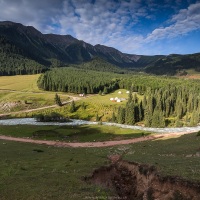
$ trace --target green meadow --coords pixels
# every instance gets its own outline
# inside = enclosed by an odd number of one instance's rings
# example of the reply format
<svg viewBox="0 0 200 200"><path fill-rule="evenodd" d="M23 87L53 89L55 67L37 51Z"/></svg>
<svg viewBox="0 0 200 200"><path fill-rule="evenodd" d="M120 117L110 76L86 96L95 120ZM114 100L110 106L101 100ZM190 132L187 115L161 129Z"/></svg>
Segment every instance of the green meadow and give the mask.
<svg viewBox="0 0 200 200"><path fill-rule="evenodd" d="M21 76L4 76L0 77L0 105L7 104L8 109L0 110L0 113L9 112L13 112L23 110L36 108L55 104L54 100L55 94L55 92L50 92L39 90L37 86L37 80L39 76L40 75L25 75ZM60 97L61 97L62 102L70 100L68 95L63 93L59 93Z"/></svg>
<svg viewBox="0 0 200 200"><path fill-rule="evenodd" d="M1 76L0 79L0 90L8 90L25 91L38 92L39 90L37 86L37 79L38 79L40 75L38 74L36 75L23 75L11 76Z"/></svg>
<svg viewBox="0 0 200 200"><path fill-rule="evenodd" d="M91 175L94 169L110 164L107 156L114 154L119 154L123 155L123 159L127 160L156 166L160 173L165 176L166 175L179 176L185 179L195 181L200 181L200 137L195 133L173 138L166 138L126 145L122 145L106 148L65 148L0 140L0 200L39 200L43 199L54 200L60 200L100 199L108 199L111 197L115 198L115 194L106 188L87 183L82 178ZM103 126L100 121L98 125L66 126L39 126L27 125L5 126L0 126L0 135L4 135L16 137L25 137L42 140L56 140L68 142L87 142L117 140L142 137L152 133L128 129L124 129L112 126ZM68 117L86 119L95 121L97 114L101 121L109 121L120 105L125 105L127 100L118 103L109 100L116 97L127 99L128 95L125 90L118 90L106 95L88 95L75 102L75 112L70 112L70 104L60 107L27 113L16 114L11 117L31 117L37 114L48 114L52 112L56 112ZM37 88L36 82L39 75L30 75L28 76L0 77L0 103L24 101L24 103L13 108L13 111L55 104L54 100L55 92L50 92L42 91ZM61 101L67 101L71 95L66 93L57 93L61 96ZM143 97L138 95L139 99Z"/></svg>
<svg viewBox="0 0 200 200"><path fill-rule="evenodd" d="M39 200L43 199L58 200L62 199L77 200L91 198L99 198L109 199L110 196L115 196L112 192L102 187L89 184L83 181L83 176L89 176L93 170L101 166L110 164L106 156L113 154L123 154L126 152L123 158L126 160L148 164L156 166L162 175L171 175L180 176L183 178L195 181L200 180L200 172L199 168L200 162L199 156L200 146L199 147L200 137L197 137L196 134L190 134L175 138L169 138L164 140L148 141L130 145L124 145L107 148L61 148L49 146L6 141L0 140L0 154L1 158L0 163L0 200L23 200L30 199Z"/></svg>
<svg viewBox="0 0 200 200"><path fill-rule="evenodd" d="M70 142L87 142L117 140L136 138L149 135L151 134L148 132L138 130L126 129L113 126L95 125L90 125L72 126L68 125L64 126L46 126L24 125L17 125L15 126L1 126L0 133L0 135L4 135L16 137L27 137L35 139L50 140L56 140Z"/></svg>

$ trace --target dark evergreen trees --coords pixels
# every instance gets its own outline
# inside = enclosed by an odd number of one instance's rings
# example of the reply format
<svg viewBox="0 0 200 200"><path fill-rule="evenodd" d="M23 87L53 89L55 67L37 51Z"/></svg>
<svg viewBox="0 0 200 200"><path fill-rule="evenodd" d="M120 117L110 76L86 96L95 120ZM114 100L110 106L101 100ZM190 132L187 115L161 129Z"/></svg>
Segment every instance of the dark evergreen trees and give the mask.
<svg viewBox="0 0 200 200"><path fill-rule="evenodd" d="M59 95L56 93L55 96L54 101L55 99L55 103L59 106L62 106L62 103Z"/></svg>
<svg viewBox="0 0 200 200"><path fill-rule="evenodd" d="M120 124L124 124L125 122L125 108L121 107L119 107L118 110L117 118L117 122Z"/></svg>

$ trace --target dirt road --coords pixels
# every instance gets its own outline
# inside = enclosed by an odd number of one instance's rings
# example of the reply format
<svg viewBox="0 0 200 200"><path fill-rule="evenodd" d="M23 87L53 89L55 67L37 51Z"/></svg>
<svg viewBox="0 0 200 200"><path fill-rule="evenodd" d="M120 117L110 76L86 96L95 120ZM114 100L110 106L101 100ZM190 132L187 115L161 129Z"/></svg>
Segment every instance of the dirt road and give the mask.
<svg viewBox="0 0 200 200"><path fill-rule="evenodd" d="M0 114L0 117L3 117L8 116L14 114L27 113L40 110L44 110L45 109L58 107L59 106L55 104L55 105L41 107L33 109L23 110L15 112L11 112L2 114ZM81 98L77 97L69 96L71 99L71 100L64 102L61 103L64 105L65 105L73 101L77 101Z"/></svg>
<svg viewBox="0 0 200 200"><path fill-rule="evenodd" d="M32 139L28 138L19 138L0 135L0 140L5 140L21 142L28 143L40 144L44 145L60 147L71 147L75 148L82 147L88 148L89 147L107 147L119 145L123 145L136 143L144 141L153 140L161 138L174 137L180 136L185 134L189 134L193 132L178 132L180 133L162 134L157 134L150 136L143 137L130 139L117 141L113 141L97 142L93 142L75 143L71 143L55 141L37 140Z"/></svg>

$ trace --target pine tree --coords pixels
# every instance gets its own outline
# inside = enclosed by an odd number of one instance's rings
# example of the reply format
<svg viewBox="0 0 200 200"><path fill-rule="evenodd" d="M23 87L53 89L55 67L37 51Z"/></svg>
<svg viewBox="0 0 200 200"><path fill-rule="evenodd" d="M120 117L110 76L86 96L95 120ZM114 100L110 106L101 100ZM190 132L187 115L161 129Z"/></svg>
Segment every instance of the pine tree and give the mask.
<svg viewBox="0 0 200 200"><path fill-rule="evenodd" d="M160 121L159 117L160 115L158 110L155 110L152 117L152 122L151 126L154 127L159 127L159 119Z"/></svg>
<svg viewBox="0 0 200 200"><path fill-rule="evenodd" d="M73 101L71 102L70 111L72 113L76 111L76 109L75 102Z"/></svg>
<svg viewBox="0 0 200 200"><path fill-rule="evenodd" d="M103 93L106 94L108 94L108 88L106 87L104 87Z"/></svg>
<svg viewBox="0 0 200 200"><path fill-rule="evenodd" d="M162 128L165 127L165 119L163 114L162 111L160 111L157 107L154 111L152 118L152 122L151 126L154 127L158 127Z"/></svg>
<svg viewBox="0 0 200 200"><path fill-rule="evenodd" d="M134 104L137 104L138 102L138 98L136 93L134 93L133 100Z"/></svg>
<svg viewBox="0 0 200 200"><path fill-rule="evenodd" d="M117 119L116 118L114 111L112 114L112 120L111 118L112 122L114 122L115 123Z"/></svg>
<svg viewBox="0 0 200 200"><path fill-rule="evenodd" d="M142 101L140 101L139 108L139 121L142 121L144 117L144 111Z"/></svg>
<svg viewBox="0 0 200 200"><path fill-rule="evenodd" d="M125 109L121 107L118 108L117 122L121 124L124 124L125 122Z"/></svg>
<svg viewBox="0 0 200 200"><path fill-rule="evenodd" d="M193 111L191 117L190 122L190 126L196 126L198 124L199 120L199 115L197 111Z"/></svg>
<svg viewBox="0 0 200 200"><path fill-rule="evenodd" d="M148 111L149 110L145 110L145 112L144 123L146 127L151 127L151 120L152 122L151 117L152 117Z"/></svg>
<svg viewBox="0 0 200 200"><path fill-rule="evenodd" d="M139 107L137 103L134 107L134 120L135 122L139 122L140 121L139 116Z"/></svg>
<svg viewBox="0 0 200 200"><path fill-rule="evenodd" d="M58 106L62 106L61 100L59 95L56 93L55 96L54 100L55 102Z"/></svg>
<svg viewBox="0 0 200 200"><path fill-rule="evenodd" d="M143 107L145 108L147 104L146 94L145 96L144 94L143 103Z"/></svg>
<svg viewBox="0 0 200 200"><path fill-rule="evenodd" d="M134 113L134 106L133 102L129 102L131 103L127 103L125 110L125 123L129 125L134 125L135 124Z"/></svg>

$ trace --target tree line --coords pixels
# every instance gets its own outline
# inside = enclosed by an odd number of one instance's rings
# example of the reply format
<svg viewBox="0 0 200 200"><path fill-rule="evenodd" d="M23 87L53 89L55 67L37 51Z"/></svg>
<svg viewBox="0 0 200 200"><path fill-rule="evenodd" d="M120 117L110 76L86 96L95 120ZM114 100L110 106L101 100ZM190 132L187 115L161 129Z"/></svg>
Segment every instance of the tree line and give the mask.
<svg viewBox="0 0 200 200"><path fill-rule="evenodd" d="M125 107L119 107L116 116L114 112L112 119L115 122L123 124L133 125L138 122L144 122L144 125L148 127L164 127L170 124L174 126L179 127L184 125L191 126L195 126L199 123L200 103L200 97L199 95L200 91L200 87L194 87L192 88L184 86L174 86L170 85L167 87L158 89L154 89L148 88L140 101L135 92L133 96L131 91L127 102Z"/></svg>
<svg viewBox="0 0 200 200"><path fill-rule="evenodd" d="M52 91L57 91L77 93L94 94L101 92L106 92L108 93L120 88L121 89L128 89L132 88L133 92L137 92L140 94L144 94L148 87L152 89L157 89L165 87L171 84L175 84L176 86L187 85L192 87L199 84L199 82L195 80L182 80L177 78L171 77L164 77L148 75L140 75L132 73L125 74L121 74L109 72L103 72L85 69L79 69L72 67L65 67L61 68L55 68L48 71L41 75L38 81L38 87L45 90Z"/></svg>
<svg viewBox="0 0 200 200"><path fill-rule="evenodd" d="M100 72L88 70L84 70L68 67L69 68L64 68L54 69L43 74L42 74L38 80L38 87L45 90L50 91L58 91L74 93L81 94L79 93L92 94L96 94L100 92L101 91L107 93L108 93L115 90L119 88L119 79L115 78L115 74L114 73L104 72Z"/></svg>

